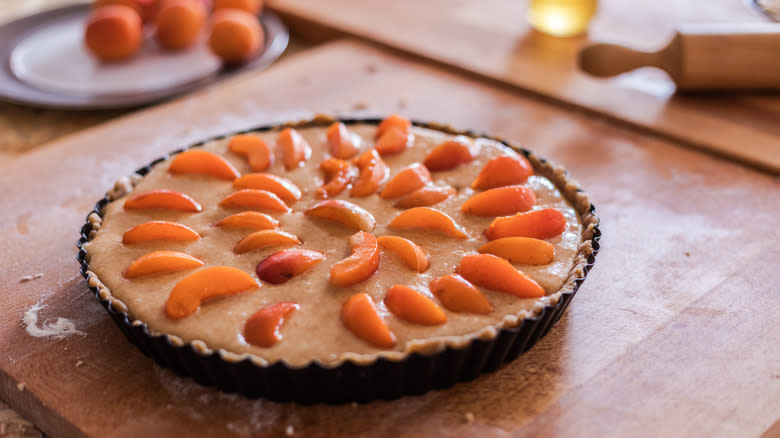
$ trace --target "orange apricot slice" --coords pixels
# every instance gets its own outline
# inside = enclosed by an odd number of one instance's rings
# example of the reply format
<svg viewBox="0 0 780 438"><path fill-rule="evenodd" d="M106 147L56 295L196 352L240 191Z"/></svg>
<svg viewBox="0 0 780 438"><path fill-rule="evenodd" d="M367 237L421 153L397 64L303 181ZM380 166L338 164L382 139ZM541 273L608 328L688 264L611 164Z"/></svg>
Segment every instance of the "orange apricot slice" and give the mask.
<svg viewBox="0 0 780 438"><path fill-rule="evenodd" d="M523 298L536 298L544 296L545 290L535 281L522 272L515 269L509 261L491 254L469 254L464 257L456 268L456 272L470 282L493 290L514 295Z"/></svg>
<svg viewBox="0 0 780 438"><path fill-rule="evenodd" d="M371 149L361 154L354 162L359 169L359 173L353 184L350 194L353 197L362 197L370 195L376 192L381 184L386 180L389 174L389 170L376 149Z"/></svg>
<svg viewBox="0 0 780 438"><path fill-rule="evenodd" d="M487 253L495 255L508 260L513 263L527 264L532 265L543 265L551 263L554 257L554 246L548 242L538 239L526 237L506 237L491 241L485 244L477 250L481 253Z"/></svg>
<svg viewBox="0 0 780 438"><path fill-rule="evenodd" d="M195 231L185 225L179 223L164 221L151 221L134 226L129 229L123 234L122 243L129 244L145 241L161 240L174 241L193 241L199 239L200 235Z"/></svg>
<svg viewBox="0 0 780 438"><path fill-rule="evenodd" d="M421 273L428 269L429 263L429 256L427 252L411 240L396 236L380 236L376 239L380 246L389 250L398 255L404 263L411 269Z"/></svg>
<svg viewBox="0 0 780 438"><path fill-rule="evenodd" d="M287 128L280 132L277 141L278 146L282 149L283 161L287 170L291 170L299 166L311 156L311 148L306 140L295 130L291 128Z"/></svg>
<svg viewBox="0 0 780 438"><path fill-rule="evenodd" d="M249 343L264 348L269 348L282 340L280 329L290 314L300 308L298 304L290 302L280 302L262 308L252 315L247 321L244 326L244 338Z"/></svg>
<svg viewBox="0 0 780 438"><path fill-rule="evenodd" d="M414 163L400 171L389 180L380 194L381 197L387 199L399 197L413 192L425 186L431 179L431 174L425 166L419 163Z"/></svg>
<svg viewBox="0 0 780 438"><path fill-rule="evenodd" d="M412 125L410 120L404 117L400 116L396 114L392 114L382 121L379 125L375 134L375 138L380 138L389 128L394 127L399 128L405 130L410 130Z"/></svg>
<svg viewBox="0 0 780 438"><path fill-rule="evenodd" d="M479 174L474 180L470 186L474 189L478 189L482 190L511 185L523 184L533 173L533 169L529 162L523 157L516 154L504 155L492 158L487 162Z"/></svg>
<svg viewBox="0 0 780 438"><path fill-rule="evenodd" d="M358 151L360 147L360 137L349 131L343 123L339 122L335 122L327 129L326 134L330 149L331 155L339 159L347 159L353 157Z"/></svg>
<svg viewBox="0 0 780 438"><path fill-rule="evenodd" d="M244 211L226 217L214 224L214 226L236 228L248 228L261 230L278 228L279 224L277 220L266 214L254 211Z"/></svg>
<svg viewBox="0 0 780 438"><path fill-rule="evenodd" d="M389 126L375 142L375 148L381 156L399 153L408 147L413 143L414 137L409 128L402 128L395 126Z"/></svg>
<svg viewBox="0 0 780 438"><path fill-rule="evenodd" d="M348 187L351 179L351 172L349 163L340 159L330 158L323 161L320 165L320 169L325 173L326 183L317 189L316 194L318 198L323 199L335 196L339 194Z"/></svg>
<svg viewBox="0 0 780 438"><path fill-rule="evenodd" d="M233 251L238 254L244 253L252 250L278 246L296 245L302 243L298 237L290 233L278 230L261 230L252 233L246 236L239 241L234 248Z"/></svg>
<svg viewBox="0 0 780 438"><path fill-rule="evenodd" d="M440 325L446 323L447 317L443 310L429 298L417 291L405 285L394 285L389 289L384 301L389 311L404 321L422 325Z"/></svg>
<svg viewBox="0 0 780 438"><path fill-rule="evenodd" d="M284 178L272 174L262 173L252 173L240 177L233 181L233 187L240 189L257 189L269 191L277 195L279 198L288 203L293 203L301 198L301 191L294 183Z"/></svg>
<svg viewBox="0 0 780 438"><path fill-rule="evenodd" d="M472 284L461 276L457 274L450 274L434 279L429 283L429 287L432 293L437 297L444 307L451 311L461 313L490 314L494 309L492 305L484 294Z"/></svg>
<svg viewBox="0 0 780 438"><path fill-rule="evenodd" d="M155 251L144 255L134 260L125 270L123 274L125 278L135 278L143 276L168 273L192 269L204 265L203 261L197 258L182 252L174 251Z"/></svg>
<svg viewBox="0 0 780 438"><path fill-rule="evenodd" d="M391 348L396 342L396 338L378 313L374 304L370 297L365 293L359 293L350 297L343 305L341 314L342 322L354 335L378 348Z"/></svg>
<svg viewBox="0 0 780 438"><path fill-rule="evenodd" d="M469 144L469 138L462 136L458 136L440 144L430 151L422 163L431 171L438 171L451 170L458 166L472 161L475 156Z"/></svg>
<svg viewBox="0 0 780 438"><path fill-rule="evenodd" d="M232 137L228 145L230 151L246 157L252 170L256 172L266 171L273 163L275 157L270 147L266 144L264 140L257 136L245 134L240 134Z"/></svg>
<svg viewBox="0 0 780 438"><path fill-rule="evenodd" d="M169 166L169 172L173 174L200 174L226 180L233 180L239 177L240 175L233 165L220 156L212 152L200 149L190 149L175 155Z"/></svg>
<svg viewBox="0 0 780 438"><path fill-rule="evenodd" d="M409 208L435 205L443 201L456 194L457 192L454 188L448 185L444 186L434 186L430 185L421 188L399 199L394 205L395 208L405 209Z"/></svg>
<svg viewBox="0 0 780 438"><path fill-rule="evenodd" d="M163 209L177 210L187 212L200 212L202 209L201 205L187 195L180 192L162 189L141 193L126 200L123 206L125 210Z"/></svg>
<svg viewBox="0 0 780 438"><path fill-rule="evenodd" d="M318 203L305 211L305 215L311 217L319 218L339 223L358 230L369 232L373 230L376 224L376 221L371 213L360 207L350 202L341 200L326 200Z"/></svg>
<svg viewBox="0 0 780 438"><path fill-rule="evenodd" d="M203 302L215 298L234 295L260 286L249 274L237 268L226 266L215 266L200 270L185 277L176 284L170 294L165 304L165 312L171 319L180 319L188 316L195 312Z"/></svg>
<svg viewBox="0 0 780 438"><path fill-rule="evenodd" d="M505 217L499 217L493 220L485 233L486 237L490 240L506 237L529 237L539 239L546 239L558 236L566 230L566 220L561 212L557 210L548 208L524 213L519 213L513 216Z"/></svg>
<svg viewBox="0 0 780 438"><path fill-rule="evenodd" d="M435 209L428 207L415 207L400 213L387 226L392 229L412 229L419 228L439 231L450 236L462 239L468 238L468 236L460 226L447 214Z"/></svg>
<svg viewBox="0 0 780 438"><path fill-rule="evenodd" d="M275 194L267 190L253 189L241 189L226 196L223 200L219 202L219 206L226 208L246 208L263 209L275 212L289 212L290 208Z"/></svg>
<svg viewBox="0 0 780 438"><path fill-rule="evenodd" d="M253 15L258 15L263 8L263 0L214 0L214 11L225 9L235 9L242 10Z"/></svg>
<svg viewBox="0 0 780 438"><path fill-rule="evenodd" d="M256 269L256 273L259 279L270 284L282 284L294 277L303 273L311 267L325 259L325 255L318 251L302 249L287 249L275 253L266 258L257 265Z"/></svg>
<svg viewBox="0 0 780 438"><path fill-rule="evenodd" d="M476 194L464 202L461 207L461 211L464 213L482 216L504 216L530 210L536 203L536 198L535 194L531 188L517 185L509 186L495 188Z"/></svg>
<svg viewBox="0 0 780 438"><path fill-rule="evenodd" d="M378 268L380 257L380 253L377 240L372 234L360 231L349 238L350 256L335 264L331 267L329 280L332 285L342 287L348 287L363 281L372 276Z"/></svg>

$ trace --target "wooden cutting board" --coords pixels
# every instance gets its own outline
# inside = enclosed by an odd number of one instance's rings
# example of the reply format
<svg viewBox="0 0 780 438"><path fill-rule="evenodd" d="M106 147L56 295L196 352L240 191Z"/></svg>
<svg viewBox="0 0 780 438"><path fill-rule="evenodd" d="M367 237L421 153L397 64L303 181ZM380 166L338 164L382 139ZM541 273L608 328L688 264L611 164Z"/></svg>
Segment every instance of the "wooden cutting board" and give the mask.
<svg viewBox="0 0 780 438"><path fill-rule="evenodd" d="M780 408L780 362L777 291L780 280L777 218L780 211L779 183L767 175L678 146L385 53L355 42L337 42L290 57L264 72L243 77L174 102L135 113L43 147L4 164L0 171L0 265L0 310L0 396L51 436L135 437L140 436L284 436L408 436L754 436L777 433ZM204 137L257 125L308 116L318 111L349 115L398 111L421 120L437 120L506 137L566 166L590 194L603 221L603 249L596 267L562 319L536 347L499 371L449 389L387 402L339 406L303 406L248 399L203 387L156 366L127 342L78 275L74 244L85 214L115 180L163 153ZM40 303L39 323L68 317L82 333L61 340L30 337L21 321L26 311ZM22 277L38 273L44 276L24 283Z"/></svg>
<svg viewBox="0 0 780 438"><path fill-rule="evenodd" d="M464 0L397 1L367 0L357 2L346 0L269 0L268 4L285 17L293 32L316 39L345 34L356 36L442 63L448 66L561 103L586 110L645 131L751 164L780 175L780 95L671 96L674 85L666 75L658 70L644 69L606 80L593 78L577 71L576 54L589 40L613 42L647 50L659 50L671 39L677 26L694 23L757 23L766 21L744 2L729 0L690 2L674 0L601 0L588 37L558 38L532 31L525 18L529 1L509 0L468 1ZM780 51L765 56L780 56Z"/></svg>

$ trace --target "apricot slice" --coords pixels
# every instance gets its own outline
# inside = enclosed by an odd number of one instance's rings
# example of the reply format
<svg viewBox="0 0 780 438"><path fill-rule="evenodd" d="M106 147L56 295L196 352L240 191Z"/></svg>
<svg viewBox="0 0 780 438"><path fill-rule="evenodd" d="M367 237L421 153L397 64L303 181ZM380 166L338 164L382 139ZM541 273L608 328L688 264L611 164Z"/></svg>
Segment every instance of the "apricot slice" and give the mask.
<svg viewBox="0 0 780 438"><path fill-rule="evenodd" d="M311 156L311 148L306 140L295 130L291 128L287 128L280 132L277 141L278 146L282 149L283 161L287 170L290 170L300 166L306 160Z"/></svg>
<svg viewBox="0 0 780 438"><path fill-rule="evenodd" d="M404 129L396 126L389 126L375 142L375 149L383 156L399 153L411 145L413 142L414 137L409 128Z"/></svg>
<svg viewBox="0 0 780 438"><path fill-rule="evenodd" d="M419 163L414 163L400 171L388 181L380 195L383 198L387 199L399 197L413 192L425 186L431 179L431 174L425 166Z"/></svg>
<svg viewBox="0 0 780 438"><path fill-rule="evenodd" d="M198 149L190 149L175 155L169 166L169 172L173 174L200 174L231 181L239 177L240 175L233 165L220 156L209 151Z"/></svg>
<svg viewBox="0 0 780 438"><path fill-rule="evenodd" d="M155 18L155 37L159 46L166 50L181 50L193 46L197 40L199 34L205 23L207 14L204 5L198 1L186 0L165 0Z"/></svg>
<svg viewBox="0 0 780 438"><path fill-rule="evenodd" d="M360 145L360 137L349 131L343 123L339 122L335 122L327 128L326 135L330 148L330 152L335 158L342 159L347 159L352 157L358 152Z"/></svg>
<svg viewBox="0 0 780 438"><path fill-rule="evenodd" d="M351 331L354 335L376 347L388 349L394 346L396 342L396 337L390 330L378 313L371 298L365 293L359 293L350 297L343 305L341 315L342 321L346 328Z"/></svg>
<svg viewBox="0 0 780 438"><path fill-rule="evenodd" d="M257 265L256 269L256 273L259 279L270 284L282 284L294 277L303 273L311 267L325 259L325 255L318 251L303 249L287 249L275 253L266 258Z"/></svg>
<svg viewBox="0 0 780 438"><path fill-rule="evenodd" d="M490 302L484 294L472 284L458 274L450 274L434 279L428 284L431 291L439 300L445 308L454 312L464 313L487 314L491 313L494 309Z"/></svg>
<svg viewBox="0 0 780 438"><path fill-rule="evenodd" d="M472 161L475 157L469 144L469 139L463 136L459 136L443 142L430 151L422 163L431 171L441 171L454 169L458 166Z"/></svg>
<svg viewBox="0 0 780 438"><path fill-rule="evenodd" d="M317 189L316 196L322 199L332 197L337 195L347 188L351 179L350 165L345 161L339 159L331 158L325 160L320 164L320 168L325 173L326 183Z"/></svg>
<svg viewBox="0 0 780 438"><path fill-rule="evenodd" d="M205 264L203 261L188 254L176 251L155 251L144 255L136 259L128 266L124 272L125 278L135 278L143 276L175 272L192 269L196 268Z"/></svg>
<svg viewBox="0 0 780 438"><path fill-rule="evenodd" d="M485 233L486 237L490 240L506 237L527 237L539 239L546 239L558 236L566 230L566 220L561 212L557 210L548 208L524 213L519 213L513 216L505 217L499 217L493 220Z"/></svg>
<svg viewBox="0 0 780 438"><path fill-rule="evenodd" d="M269 348L282 340L280 329L290 314L300 308L298 304L290 302L280 302L265 307L259 310L248 319L244 326L244 337L248 343L265 348Z"/></svg>
<svg viewBox="0 0 780 438"><path fill-rule="evenodd" d="M421 188L399 199L394 205L395 208L400 208L404 209L425 206L431 206L439 203L458 193L453 187L447 185L445 186L433 186L429 185Z"/></svg>
<svg viewBox="0 0 780 438"><path fill-rule="evenodd" d="M179 223L164 221L150 221L132 227L123 234L122 243L127 244L135 243L145 241L159 240L178 241L191 241L199 239L200 235L195 231L188 227Z"/></svg>
<svg viewBox="0 0 780 438"><path fill-rule="evenodd" d="M380 236L376 239L380 246L393 252L399 256L404 263L411 269L421 273L428 269L430 256L422 248L412 241L398 236Z"/></svg>
<svg viewBox="0 0 780 438"><path fill-rule="evenodd" d="M252 173L240 177L233 181L233 187L240 189L257 189L269 191L277 195L279 198L288 203L293 203L301 198L301 191L294 183L284 178L272 174L262 173Z"/></svg>
<svg viewBox="0 0 780 438"><path fill-rule="evenodd" d="M360 231L349 238L350 256L335 264L331 267L329 280L332 285L342 287L348 287L363 281L372 276L378 268L380 257L380 253L376 237L369 233Z"/></svg>
<svg viewBox="0 0 780 438"><path fill-rule="evenodd" d="M400 213L387 226L392 229L413 229L417 228L428 229L438 231L450 236L462 239L468 238L468 236L458 224L447 214L435 209L428 207L415 207Z"/></svg>
<svg viewBox="0 0 780 438"><path fill-rule="evenodd" d="M135 55L139 50L143 40L141 15L134 9L126 5L112 4L103 6L92 11L87 20L84 38L84 43L91 53L101 60L111 62L125 60Z"/></svg>
<svg viewBox="0 0 780 438"><path fill-rule="evenodd" d="M423 325L440 325L446 323L447 319L446 315L442 309L429 298L417 291L405 285L394 285L389 289L384 301L389 311L401 319L413 323Z"/></svg>
<svg viewBox="0 0 780 438"><path fill-rule="evenodd" d="M275 194L266 190L252 189L241 189L226 196L218 205L225 208L246 208L263 209L275 212L287 212L291 209Z"/></svg>
<svg viewBox="0 0 780 438"><path fill-rule="evenodd" d="M177 210L187 212L200 212L202 209L201 205L187 195L176 191L161 189L141 193L126 200L123 207L126 210L159 209L166 209Z"/></svg>
<svg viewBox="0 0 780 438"><path fill-rule="evenodd" d="M487 162L479 174L471 184L471 188L482 190L511 185L523 184L533 173L533 169L529 162L523 157L516 154L504 155L492 158Z"/></svg>
<svg viewBox="0 0 780 438"><path fill-rule="evenodd" d="M526 237L507 237L491 241L485 244L477 250L481 253L487 253L495 255L508 260L513 263L527 264L532 265L543 265L551 263L554 257L554 246L547 241Z"/></svg>
<svg viewBox="0 0 780 438"><path fill-rule="evenodd" d="M360 207L350 202L341 200L328 200L317 203L303 213L308 216L336 222L358 230L369 232L374 229L376 222L372 214Z"/></svg>
<svg viewBox="0 0 780 438"><path fill-rule="evenodd" d="M214 226L222 227L241 228L249 228L262 230L278 228L279 224L277 220L266 214L254 211L244 211L226 217L214 224Z"/></svg>
<svg viewBox="0 0 780 438"><path fill-rule="evenodd" d="M214 10L231 9L238 9L257 16L263 7L263 0L214 0Z"/></svg>
<svg viewBox="0 0 780 438"><path fill-rule="evenodd" d="M200 270L185 277L176 284L170 294L165 304L165 312L171 319L180 319L188 316L195 312L203 302L215 298L233 295L261 286L248 274L237 268L226 266L215 266Z"/></svg>
<svg viewBox="0 0 780 438"><path fill-rule="evenodd" d="M275 157L270 147L266 144L264 140L257 136L245 134L240 134L232 137L228 145L229 150L234 153L247 157L251 169L256 172L266 171L273 163Z"/></svg>
<svg viewBox="0 0 780 438"><path fill-rule="evenodd" d="M355 163L359 170L358 176L355 180L349 196L356 197L362 197L370 195L376 192L381 184L386 180L389 174L389 170L376 149L371 149L361 154L355 161Z"/></svg>
<svg viewBox="0 0 780 438"><path fill-rule="evenodd" d="M382 121L379 125L375 134L376 139L380 138L389 128L394 127L399 128L405 130L410 130L412 125L410 120L404 117L400 116L396 114L392 114Z"/></svg>
<svg viewBox="0 0 780 438"><path fill-rule="evenodd" d="M471 254L465 256L457 267L456 272L470 282L493 290L514 295L523 298L536 298L544 296L545 291L538 283L514 267L509 261L491 254Z"/></svg>
<svg viewBox="0 0 780 438"><path fill-rule="evenodd" d="M298 237L290 233L278 230L261 230L252 233L241 239L235 246L233 251L238 254L244 253L252 250L277 246L297 245L302 243Z"/></svg>
<svg viewBox="0 0 780 438"><path fill-rule="evenodd" d="M226 64L236 64L244 62L251 58L263 48L265 39L264 31L256 15L237 9L222 9L214 12L208 39L208 48Z"/></svg>
<svg viewBox="0 0 780 438"><path fill-rule="evenodd" d="M491 189L477 194L473 196L464 202L461 207L461 212L482 216L503 216L530 210L536 203L536 196L532 189L524 186L514 185Z"/></svg>

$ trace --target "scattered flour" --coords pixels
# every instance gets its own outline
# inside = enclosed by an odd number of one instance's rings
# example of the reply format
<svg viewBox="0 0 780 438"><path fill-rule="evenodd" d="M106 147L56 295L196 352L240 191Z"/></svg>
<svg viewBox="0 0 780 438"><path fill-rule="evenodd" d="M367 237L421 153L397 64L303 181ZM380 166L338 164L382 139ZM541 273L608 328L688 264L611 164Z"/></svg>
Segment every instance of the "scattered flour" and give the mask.
<svg viewBox="0 0 780 438"><path fill-rule="evenodd" d="M44 322L39 328L38 323L38 312L46 306L38 302L25 312L22 320L26 327L28 334L34 337L53 337L56 339L62 339L68 336L75 334L86 336L86 333L77 330L73 322L65 318L58 318L53 322Z"/></svg>
<svg viewBox="0 0 780 438"><path fill-rule="evenodd" d="M19 383L18 385L17 383L17 388L19 391L23 391L24 390L26 385L24 384L26 383Z"/></svg>
<svg viewBox="0 0 780 438"><path fill-rule="evenodd" d="M467 412L464 416L464 421L469 424L474 422L475 421L475 417L473 413L471 412Z"/></svg>
<svg viewBox="0 0 780 438"><path fill-rule="evenodd" d="M288 425L285 430L285 435L288 436L293 436L294 434L294 428L292 425Z"/></svg>

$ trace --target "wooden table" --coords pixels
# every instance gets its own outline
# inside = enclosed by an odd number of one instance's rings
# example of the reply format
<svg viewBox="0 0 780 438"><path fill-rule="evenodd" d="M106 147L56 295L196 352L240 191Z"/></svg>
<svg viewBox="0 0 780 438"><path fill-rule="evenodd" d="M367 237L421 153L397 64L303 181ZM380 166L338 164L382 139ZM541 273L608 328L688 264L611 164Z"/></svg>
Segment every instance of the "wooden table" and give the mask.
<svg viewBox="0 0 780 438"><path fill-rule="evenodd" d="M506 436L572 435L605 436L777 436L780 432L780 326L780 307L774 303L780 278L777 221L780 205L779 180L763 173L506 88L351 41L341 41L297 53L262 73L250 74L167 104L136 112L0 161L0 187L18 187L0 198L1 307L10 318L1 319L0 396L43 430L55 436L129 436L169 434L236 436L283 435L290 426L295 436ZM383 114L396 110L419 119L439 120L508 138L566 166L592 197L602 218L605 237L597 266L560 322L536 347L499 371L450 389L394 401L354 406L298 406L225 395L163 371L128 344L84 285L74 259L74 237L86 211L115 178L179 145L227 131L324 112L348 115ZM40 301L47 306L40 313L41 319L67 317L88 335L59 340L31 338L20 323L23 313ZM23 276L44 273L33 281L20 282Z"/></svg>

